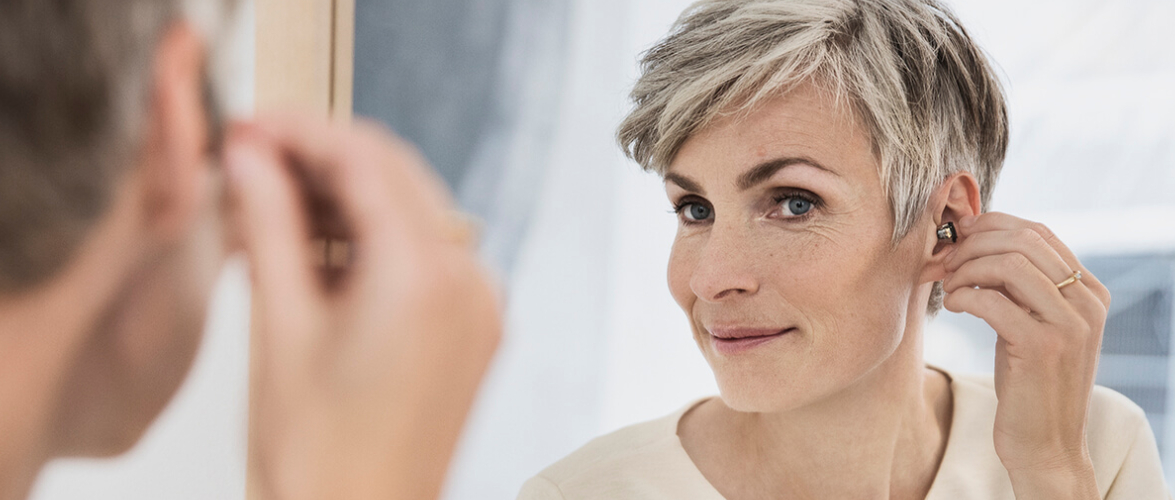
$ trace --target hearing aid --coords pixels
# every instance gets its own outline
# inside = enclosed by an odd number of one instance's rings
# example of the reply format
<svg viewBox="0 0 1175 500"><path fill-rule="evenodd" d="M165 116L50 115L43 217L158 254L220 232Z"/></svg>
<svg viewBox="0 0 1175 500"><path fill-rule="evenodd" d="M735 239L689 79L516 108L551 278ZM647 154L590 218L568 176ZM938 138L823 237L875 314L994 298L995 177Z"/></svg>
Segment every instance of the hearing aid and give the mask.
<svg viewBox="0 0 1175 500"><path fill-rule="evenodd" d="M950 240L951 244L957 242L958 234L953 222L946 222L938 227L936 232L937 238L941 241Z"/></svg>

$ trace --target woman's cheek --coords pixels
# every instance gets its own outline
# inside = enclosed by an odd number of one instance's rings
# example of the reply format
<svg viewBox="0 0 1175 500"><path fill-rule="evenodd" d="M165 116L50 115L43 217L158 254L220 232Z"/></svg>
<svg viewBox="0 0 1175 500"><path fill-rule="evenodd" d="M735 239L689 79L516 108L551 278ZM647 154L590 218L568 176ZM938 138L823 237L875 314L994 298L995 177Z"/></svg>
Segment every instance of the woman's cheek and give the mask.
<svg viewBox="0 0 1175 500"><path fill-rule="evenodd" d="M774 238L763 238L768 244L759 251L767 257L766 261L771 267L771 274L776 277L778 285L785 290L797 290L805 294L814 292L818 293L828 285L832 285L837 280L841 265L835 260L838 253L830 242L818 233L805 232L797 234L790 234Z"/></svg>

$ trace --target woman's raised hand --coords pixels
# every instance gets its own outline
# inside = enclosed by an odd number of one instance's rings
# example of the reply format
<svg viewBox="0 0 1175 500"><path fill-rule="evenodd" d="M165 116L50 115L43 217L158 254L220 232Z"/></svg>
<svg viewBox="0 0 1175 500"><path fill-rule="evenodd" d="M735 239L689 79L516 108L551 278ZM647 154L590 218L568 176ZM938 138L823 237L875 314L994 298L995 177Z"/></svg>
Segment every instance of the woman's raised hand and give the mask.
<svg viewBox="0 0 1175 500"><path fill-rule="evenodd" d="M995 212L962 218L958 223L961 240L946 259L945 308L955 312L968 312L986 321L998 334L994 378L998 403L994 432L995 450L1009 473L1018 498L1096 498L1098 494L1085 438L1086 421L1110 297L1109 291L1078 260L1070 250L1044 225ZM1061 288L1057 287L1076 272L1081 272L1081 279Z"/></svg>
<svg viewBox="0 0 1175 500"><path fill-rule="evenodd" d="M233 193L231 204L250 263L254 292L255 376L251 430L254 483L266 499L376 498L423 499L437 496L466 415L500 336L499 300L454 216L450 196L413 149L372 124L337 125L296 116L282 116L235 127L225 155ZM336 241L345 251L341 258L323 257L322 240Z"/></svg>

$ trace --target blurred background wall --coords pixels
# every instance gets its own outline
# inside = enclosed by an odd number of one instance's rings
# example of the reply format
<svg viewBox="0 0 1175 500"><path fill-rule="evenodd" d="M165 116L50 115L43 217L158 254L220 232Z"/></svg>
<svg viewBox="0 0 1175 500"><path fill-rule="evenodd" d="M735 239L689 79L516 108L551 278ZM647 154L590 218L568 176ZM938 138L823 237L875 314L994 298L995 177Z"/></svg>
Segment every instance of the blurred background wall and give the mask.
<svg viewBox="0 0 1175 500"><path fill-rule="evenodd" d="M612 135L627 106L627 90L636 77L637 55L665 34L687 0L357 0L355 112L382 121L415 142L455 190L464 207L486 219L484 254L500 272L509 298L507 336L467 430L445 496L453 500L512 499L525 479L599 434L671 412L694 399L717 393L710 372L691 340L687 324L668 293L664 273L676 222L659 180L623 158ZM1013 139L993 208L1048 223L1115 293L1098 380L1133 398L1145 409L1159 439L1170 483L1175 477L1175 364L1169 361L1175 299L1175 127L1175 45L1168 25L1175 20L1175 4L1167 0L947 0L998 66L1010 100ZM128 456L112 461L69 461L51 467L34 496L40 500L74 498L243 498L247 293L240 265L227 270L215 301L205 345L191 379L145 441ZM927 328L927 361L955 370L991 372L995 335L981 321L945 312Z"/></svg>

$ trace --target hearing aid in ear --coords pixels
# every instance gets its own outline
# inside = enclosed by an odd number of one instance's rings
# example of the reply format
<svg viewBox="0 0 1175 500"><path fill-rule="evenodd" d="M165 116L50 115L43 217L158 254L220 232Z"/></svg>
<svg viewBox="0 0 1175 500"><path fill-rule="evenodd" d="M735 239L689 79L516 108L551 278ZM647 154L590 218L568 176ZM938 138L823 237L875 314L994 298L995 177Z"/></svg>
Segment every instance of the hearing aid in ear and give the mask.
<svg viewBox="0 0 1175 500"><path fill-rule="evenodd" d="M957 242L958 234L953 222L946 222L937 228L936 234L939 240L944 241L949 239L951 243Z"/></svg>

